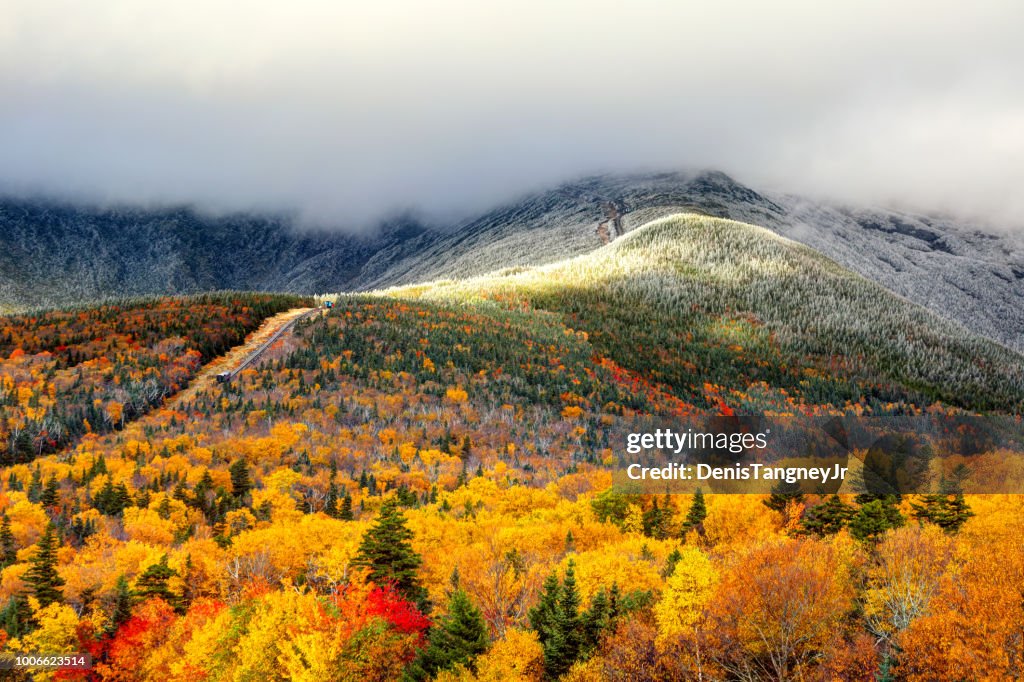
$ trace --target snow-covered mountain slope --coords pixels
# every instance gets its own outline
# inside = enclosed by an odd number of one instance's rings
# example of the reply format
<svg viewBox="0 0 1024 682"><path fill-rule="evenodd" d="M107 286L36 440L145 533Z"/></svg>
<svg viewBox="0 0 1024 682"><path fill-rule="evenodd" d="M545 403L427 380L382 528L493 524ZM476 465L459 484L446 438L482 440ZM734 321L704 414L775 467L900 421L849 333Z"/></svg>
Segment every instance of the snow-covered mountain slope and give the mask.
<svg viewBox="0 0 1024 682"><path fill-rule="evenodd" d="M289 290L309 293L371 289L440 279L469 277L503 269L546 264L594 250L648 221L685 210L760 225L814 248L852 270L972 330L1024 352L1024 247L1021 238L949 219L881 209L856 208L751 189L718 172L602 176L583 179L528 196L458 224L433 230L411 221L391 224L378 236L352 237L340 232L297 232L282 218L242 215L209 218L190 210L95 209L20 200L0 200L0 308L62 304L123 294L174 293L226 288Z"/></svg>
<svg viewBox="0 0 1024 682"><path fill-rule="evenodd" d="M1024 243L1020 236L942 218L882 209L866 209L813 201L795 196L753 191L719 172L596 177L573 183L527 199L462 226L456 233L438 241L430 250L390 264L387 269L360 280L366 286L405 284L437 278L471 276L499 268L543 264L588 251L616 236L654 219L682 211L693 211L760 225L816 249L846 267L943 316L1020 351L1024 350ZM614 214L620 215L621 229L615 230Z"/></svg>
<svg viewBox="0 0 1024 682"><path fill-rule="evenodd" d="M673 215L644 224L593 252L544 266L465 279L389 289L381 295L471 305L487 299L529 304L524 308L556 313L573 329L585 331L594 348L626 367L640 367L688 401L698 400L706 383L748 387L761 381L795 395L829 395L827 402L841 407L845 390L829 383L843 375L871 393L882 386L902 386L895 394L880 389L875 397L881 402L929 404L933 401L1017 412L1024 403L1024 356L977 335L843 267L816 250L753 225L688 213ZM747 404L747 413L758 413L766 406Z"/></svg>

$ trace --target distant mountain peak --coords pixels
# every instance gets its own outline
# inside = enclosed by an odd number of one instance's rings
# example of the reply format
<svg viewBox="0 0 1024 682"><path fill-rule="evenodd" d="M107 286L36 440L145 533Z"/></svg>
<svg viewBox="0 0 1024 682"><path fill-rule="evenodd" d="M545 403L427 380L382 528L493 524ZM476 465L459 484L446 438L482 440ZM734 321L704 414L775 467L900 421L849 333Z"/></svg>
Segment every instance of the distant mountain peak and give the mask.
<svg viewBox="0 0 1024 682"><path fill-rule="evenodd" d="M296 230L287 216L240 214L209 216L185 207L100 209L61 202L0 199L0 309L61 304L118 295L164 294L228 288L317 292L370 289L447 278L469 277L504 268L538 265L593 251L647 222L673 213L691 212L758 225L811 246L856 272L978 333L1024 351L1024 246L1020 241L951 219L878 209L862 209L755 190L717 169L589 176L529 195L448 227L432 228L414 216L400 216L383 224L377 233L358 236L320 230Z"/></svg>

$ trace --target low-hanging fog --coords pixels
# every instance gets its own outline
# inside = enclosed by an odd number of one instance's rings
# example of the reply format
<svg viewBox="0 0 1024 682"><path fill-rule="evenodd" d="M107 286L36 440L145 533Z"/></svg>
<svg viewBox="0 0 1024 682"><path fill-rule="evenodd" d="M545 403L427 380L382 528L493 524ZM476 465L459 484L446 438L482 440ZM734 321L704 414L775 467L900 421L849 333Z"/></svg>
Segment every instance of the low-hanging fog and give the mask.
<svg viewBox="0 0 1024 682"><path fill-rule="evenodd" d="M860 203L893 204L984 218L1007 227L1024 226L1024 40L1024 4L1016 0L811 2L738 0L691 2L589 0L305 2L190 0L173 3L132 0L63 1L6 0L0 13L0 194L40 194L96 202L192 203L211 210L288 210L316 224L356 230L394 211L413 209L442 219L467 214L549 184L595 172L717 167L752 185Z"/></svg>

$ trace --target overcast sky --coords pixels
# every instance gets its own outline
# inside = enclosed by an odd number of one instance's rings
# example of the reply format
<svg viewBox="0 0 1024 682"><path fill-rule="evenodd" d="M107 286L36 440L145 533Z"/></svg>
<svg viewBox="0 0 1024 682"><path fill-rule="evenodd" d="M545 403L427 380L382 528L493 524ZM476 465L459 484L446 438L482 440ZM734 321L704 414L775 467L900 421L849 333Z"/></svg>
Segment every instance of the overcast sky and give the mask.
<svg viewBox="0 0 1024 682"><path fill-rule="evenodd" d="M401 208L414 208L442 216L474 211L558 181L594 172L717 167L752 185L872 204L894 203L987 217L1010 226L1024 226L1024 5L1020 0L803 2L644 0L436 0L294 1L160 0L0 0L0 192L35 192L113 202L191 202L217 209L293 209L317 223L354 227Z"/></svg>

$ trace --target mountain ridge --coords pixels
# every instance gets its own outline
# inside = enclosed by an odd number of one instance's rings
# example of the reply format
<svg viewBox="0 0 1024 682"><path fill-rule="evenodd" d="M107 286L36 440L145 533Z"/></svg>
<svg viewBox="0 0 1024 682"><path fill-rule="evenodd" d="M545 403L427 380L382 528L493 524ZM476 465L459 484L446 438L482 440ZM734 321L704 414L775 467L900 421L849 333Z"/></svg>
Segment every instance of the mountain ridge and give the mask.
<svg viewBox="0 0 1024 682"><path fill-rule="evenodd" d="M16 308L58 305L120 295L176 294L221 289L254 289L316 293L369 290L438 279L474 277L502 268L541 265L591 251L654 218L686 210L756 224L805 244L908 299L1021 352L1024 348L1024 246L1010 236L991 233L954 220L879 209L860 209L752 189L717 171L592 176L530 195L444 229L427 227L412 217L390 221L376 234L356 235L324 231L298 230L287 217L241 214L207 217L191 209L99 209L27 200L0 199L0 305Z"/></svg>
<svg viewBox="0 0 1024 682"><path fill-rule="evenodd" d="M564 315L572 328L587 331L595 348L621 365L641 370L676 390L683 400L691 400L703 382L742 387L765 381L791 395L838 394L828 378L838 373L856 379L867 394L877 385L901 386L899 394L920 392L928 399L966 407L965 402L1016 409L1024 403L1024 357L882 287L812 248L757 225L694 214L676 214L644 224L595 251L560 262L462 280L441 281L382 291L380 295L436 301L493 300ZM750 413L761 413L767 405L751 405Z"/></svg>

